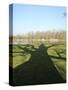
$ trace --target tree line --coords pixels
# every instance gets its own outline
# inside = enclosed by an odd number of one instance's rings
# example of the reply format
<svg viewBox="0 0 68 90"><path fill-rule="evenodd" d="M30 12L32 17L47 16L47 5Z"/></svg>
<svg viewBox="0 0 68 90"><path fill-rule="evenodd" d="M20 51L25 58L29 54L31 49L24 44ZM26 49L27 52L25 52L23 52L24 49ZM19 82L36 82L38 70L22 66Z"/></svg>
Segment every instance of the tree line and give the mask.
<svg viewBox="0 0 68 90"><path fill-rule="evenodd" d="M54 41L65 41L66 39L66 32L64 31L56 31L50 32L52 31L42 32L38 32L40 31L34 32L33 31L25 34L19 35L14 35L9 37L9 41L13 41L12 40L20 42L26 42L24 41L28 42L32 41L30 42L35 41L51 41L49 40Z"/></svg>

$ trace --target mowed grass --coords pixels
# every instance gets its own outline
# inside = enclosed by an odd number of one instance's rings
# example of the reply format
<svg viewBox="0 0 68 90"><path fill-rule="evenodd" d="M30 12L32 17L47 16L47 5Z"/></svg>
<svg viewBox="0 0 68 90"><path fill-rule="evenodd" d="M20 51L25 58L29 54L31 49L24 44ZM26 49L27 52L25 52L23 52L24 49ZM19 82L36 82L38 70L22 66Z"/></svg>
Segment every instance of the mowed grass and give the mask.
<svg viewBox="0 0 68 90"><path fill-rule="evenodd" d="M29 53L27 54L26 52L26 54L22 52L25 51L19 48L18 49L18 45L13 45L12 52L11 54L10 52L10 57L12 53L13 61L11 60L9 62L11 67L13 68L17 67L17 66L22 64L28 61L29 61L29 59L31 55ZM20 46L24 48L23 44L22 46L21 44ZM12 63L13 62L13 65Z"/></svg>
<svg viewBox="0 0 68 90"><path fill-rule="evenodd" d="M51 60L53 63L55 67L65 81L66 79L66 46L63 44L51 44L47 43L49 44L44 44L45 48L47 48L47 51L48 55L51 59ZM11 57L11 53L13 58L13 66L12 63L11 65L12 61L11 62L12 58L10 61L10 66L14 69L22 64L23 64L29 61L31 57L31 53L29 52L32 52L38 49L39 47L39 45L31 45L33 46L29 45L13 45L12 53L10 52L10 57Z"/></svg>
<svg viewBox="0 0 68 90"><path fill-rule="evenodd" d="M58 44L54 46L49 48L48 51L48 53L51 58L51 59L53 62L56 68L63 78L66 79L66 46L63 44Z"/></svg>

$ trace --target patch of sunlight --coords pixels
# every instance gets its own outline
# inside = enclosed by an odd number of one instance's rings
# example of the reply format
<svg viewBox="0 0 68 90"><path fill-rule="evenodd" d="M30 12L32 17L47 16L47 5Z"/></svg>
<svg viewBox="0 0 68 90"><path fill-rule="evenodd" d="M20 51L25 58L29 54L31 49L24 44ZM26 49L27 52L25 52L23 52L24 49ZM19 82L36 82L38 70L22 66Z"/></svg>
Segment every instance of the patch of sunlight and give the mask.
<svg viewBox="0 0 68 90"><path fill-rule="evenodd" d="M18 55L14 57L13 56L13 66L11 66L11 63L12 61L10 61L10 65L13 69L14 68L18 66L27 62L30 60L31 54L27 54L25 55L21 56L23 55Z"/></svg>
<svg viewBox="0 0 68 90"><path fill-rule="evenodd" d="M48 54L48 55L57 56L58 57L57 53L55 52L56 51L50 48L47 50Z"/></svg>
<svg viewBox="0 0 68 90"><path fill-rule="evenodd" d="M62 58L66 58L66 54L62 53L60 53L60 54Z"/></svg>
<svg viewBox="0 0 68 90"><path fill-rule="evenodd" d="M65 60L57 59L59 60L55 59L52 58L52 60L56 68L64 80L66 79L66 61Z"/></svg>
<svg viewBox="0 0 68 90"><path fill-rule="evenodd" d="M35 51L35 49L30 47L26 47L30 50L33 51Z"/></svg>

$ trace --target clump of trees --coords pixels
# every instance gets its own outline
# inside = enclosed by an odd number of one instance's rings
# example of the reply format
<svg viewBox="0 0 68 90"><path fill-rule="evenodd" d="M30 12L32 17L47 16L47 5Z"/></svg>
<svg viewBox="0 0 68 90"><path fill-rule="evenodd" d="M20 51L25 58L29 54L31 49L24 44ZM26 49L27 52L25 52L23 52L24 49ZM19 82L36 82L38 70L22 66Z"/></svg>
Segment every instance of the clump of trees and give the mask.
<svg viewBox="0 0 68 90"><path fill-rule="evenodd" d="M64 31L55 31L51 32L53 31L42 32L36 31L38 32L30 32L25 34L12 36L9 37L9 41L12 41L13 39L13 42L22 43L23 44L24 43L28 43L41 42L47 42L45 41L50 42L65 42L66 40L66 32Z"/></svg>

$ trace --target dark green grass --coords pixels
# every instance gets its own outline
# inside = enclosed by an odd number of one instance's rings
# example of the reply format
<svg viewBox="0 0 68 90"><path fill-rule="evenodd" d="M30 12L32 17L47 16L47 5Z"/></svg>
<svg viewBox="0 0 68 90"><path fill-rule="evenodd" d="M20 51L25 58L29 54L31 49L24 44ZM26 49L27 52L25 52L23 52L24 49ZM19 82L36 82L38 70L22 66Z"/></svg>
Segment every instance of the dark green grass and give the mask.
<svg viewBox="0 0 68 90"><path fill-rule="evenodd" d="M64 44L44 44L36 45L32 45L26 44L28 45L13 45L13 49L10 45L10 58L12 54L13 59L10 59L10 69L14 70L13 71L13 81L10 82L14 84L12 85L22 85L37 84L42 84L57 83L62 83L66 81L66 48ZM12 53L11 50L11 48L12 49ZM13 64L12 62L13 60Z"/></svg>

